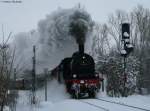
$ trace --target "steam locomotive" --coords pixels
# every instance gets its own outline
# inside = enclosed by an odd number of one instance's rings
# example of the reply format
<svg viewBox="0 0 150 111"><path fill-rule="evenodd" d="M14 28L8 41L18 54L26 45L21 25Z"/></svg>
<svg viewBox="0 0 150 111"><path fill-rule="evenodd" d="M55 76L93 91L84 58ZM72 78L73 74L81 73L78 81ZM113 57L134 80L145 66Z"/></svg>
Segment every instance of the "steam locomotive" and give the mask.
<svg viewBox="0 0 150 111"><path fill-rule="evenodd" d="M95 64L93 58L89 55L85 53L84 52L84 47L83 45L79 45L79 51L74 53L71 57L63 59L59 65L54 69L52 71L52 76L55 76L59 82L65 84L67 92L74 98L80 98L86 96L91 97L89 98L94 98L97 92L99 91L103 78L100 77L98 73L95 72Z"/></svg>

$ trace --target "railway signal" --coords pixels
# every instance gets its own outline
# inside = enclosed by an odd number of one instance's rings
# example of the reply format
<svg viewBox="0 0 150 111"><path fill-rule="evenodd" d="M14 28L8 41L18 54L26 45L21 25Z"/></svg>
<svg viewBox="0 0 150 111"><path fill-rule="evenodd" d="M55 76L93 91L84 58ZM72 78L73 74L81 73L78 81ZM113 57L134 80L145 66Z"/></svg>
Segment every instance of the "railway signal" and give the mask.
<svg viewBox="0 0 150 111"><path fill-rule="evenodd" d="M122 47L121 52L121 56L123 56L124 60L124 85L123 83L124 87L123 96L126 96L126 83L127 79L126 66L126 59L129 54L133 51L133 46L130 42L130 24L128 23L123 23L122 26L122 45L121 43Z"/></svg>
<svg viewBox="0 0 150 111"><path fill-rule="evenodd" d="M123 23L122 26L122 47L121 54L123 57L127 57L133 50L133 46L130 42L130 24L128 23Z"/></svg>

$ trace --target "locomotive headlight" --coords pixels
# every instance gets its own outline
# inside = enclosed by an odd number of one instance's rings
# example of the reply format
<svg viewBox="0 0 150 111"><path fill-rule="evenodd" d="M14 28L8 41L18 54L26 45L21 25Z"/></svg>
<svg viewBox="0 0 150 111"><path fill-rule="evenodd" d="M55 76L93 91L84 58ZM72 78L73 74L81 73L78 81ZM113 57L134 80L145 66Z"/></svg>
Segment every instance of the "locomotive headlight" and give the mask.
<svg viewBox="0 0 150 111"><path fill-rule="evenodd" d="M86 88L88 85L86 82L85 84Z"/></svg>
<svg viewBox="0 0 150 111"><path fill-rule="evenodd" d="M73 78L76 78L78 76L75 74L73 74Z"/></svg>
<svg viewBox="0 0 150 111"><path fill-rule="evenodd" d="M85 59L85 56L81 57L84 59Z"/></svg>
<svg viewBox="0 0 150 111"><path fill-rule="evenodd" d="M95 77L98 77L98 74L95 74Z"/></svg>
<svg viewBox="0 0 150 111"><path fill-rule="evenodd" d="M82 80L79 82L83 84L84 82L84 80Z"/></svg>

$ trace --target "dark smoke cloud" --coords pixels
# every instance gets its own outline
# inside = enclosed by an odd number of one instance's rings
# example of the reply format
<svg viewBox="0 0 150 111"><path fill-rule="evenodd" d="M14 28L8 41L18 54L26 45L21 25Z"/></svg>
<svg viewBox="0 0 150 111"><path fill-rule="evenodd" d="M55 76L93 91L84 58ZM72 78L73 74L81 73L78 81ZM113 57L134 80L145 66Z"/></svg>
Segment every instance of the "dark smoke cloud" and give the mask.
<svg viewBox="0 0 150 111"><path fill-rule="evenodd" d="M77 43L80 44L84 44L88 33L92 28L93 27L93 23L89 14L83 10L77 10L71 15L70 20L71 18L70 27L69 25L70 29L69 31L71 35L75 38Z"/></svg>

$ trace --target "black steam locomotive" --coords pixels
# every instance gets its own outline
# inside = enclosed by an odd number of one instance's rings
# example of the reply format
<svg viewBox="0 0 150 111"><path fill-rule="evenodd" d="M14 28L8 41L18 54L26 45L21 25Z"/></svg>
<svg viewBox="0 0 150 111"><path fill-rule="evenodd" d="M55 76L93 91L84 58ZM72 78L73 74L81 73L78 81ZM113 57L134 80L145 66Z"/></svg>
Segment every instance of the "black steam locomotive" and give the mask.
<svg viewBox="0 0 150 111"><path fill-rule="evenodd" d="M93 98L99 90L100 88L101 82L103 79L99 77L99 74L97 73L95 73L95 64L93 58L89 55L85 53L84 52L84 46L80 45L79 48L79 52L75 52L72 56L73 57L63 59L59 65L54 69L52 71L52 75L56 77L60 83L64 83L66 86L66 90L71 94L73 98L79 98L87 95L88 96Z"/></svg>

